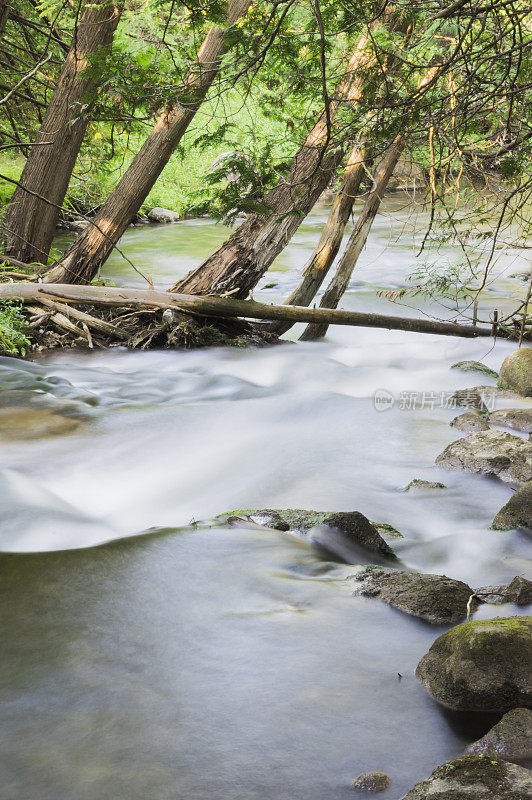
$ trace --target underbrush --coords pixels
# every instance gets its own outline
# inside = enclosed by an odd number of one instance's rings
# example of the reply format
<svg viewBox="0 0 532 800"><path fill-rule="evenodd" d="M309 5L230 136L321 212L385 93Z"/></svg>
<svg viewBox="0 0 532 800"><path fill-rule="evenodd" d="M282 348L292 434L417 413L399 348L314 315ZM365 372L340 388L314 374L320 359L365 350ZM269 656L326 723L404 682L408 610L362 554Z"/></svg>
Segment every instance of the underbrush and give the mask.
<svg viewBox="0 0 532 800"><path fill-rule="evenodd" d="M15 302L11 301L0 301L0 353L12 356L24 356L31 343L29 336L30 330L23 312L21 306Z"/></svg>

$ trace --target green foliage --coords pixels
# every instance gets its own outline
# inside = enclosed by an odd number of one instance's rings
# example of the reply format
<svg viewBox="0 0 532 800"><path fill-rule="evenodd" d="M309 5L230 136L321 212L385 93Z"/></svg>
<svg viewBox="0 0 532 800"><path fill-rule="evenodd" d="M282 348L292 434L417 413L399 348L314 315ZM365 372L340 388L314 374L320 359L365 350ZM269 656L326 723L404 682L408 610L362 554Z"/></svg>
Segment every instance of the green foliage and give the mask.
<svg viewBox="0 0 532 800"><path fill-rule="evenodd" d="M29 336L29 328L22 310L22 306L14 301L0 301L0 352L7 355L17 356L19 355L24 356L31 343Z"/></svg>

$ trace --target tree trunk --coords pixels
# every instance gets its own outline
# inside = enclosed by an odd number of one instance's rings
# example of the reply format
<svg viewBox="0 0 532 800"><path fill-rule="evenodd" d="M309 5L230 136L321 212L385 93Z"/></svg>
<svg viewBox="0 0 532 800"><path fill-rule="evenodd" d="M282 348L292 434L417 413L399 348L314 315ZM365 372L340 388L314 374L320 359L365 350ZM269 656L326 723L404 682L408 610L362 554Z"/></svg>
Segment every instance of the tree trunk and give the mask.
<svg viewBox="0 0 532 800"><path fill-rule="evenodd" d="M57 207L62 205L76 160L84 138L89 119L84 113L84 104L90 97L95 88L95 81L87 68L93 55L103 47L107 47L111 42L120 17L121 7L112 0L94 0L87 4L74 33L70 48L38 134L32 146L18 186L9 204L3 226L6 253L26 263L35 262L46 263L60 211Z"/></svg>
<svg viewBox="0 0 532 800"><path fill-rule="evenodd" d="M290 240L329 183L339 166L343 156L343 149L335 144L329 125L339 107L347 102L354 106L360 104L364 96L367 79L365 73L377 63L370 32L362 36L350 60L347 71L330 105L329 114L324 111L293 160L289 176L281 181L265 195L264 203L272 210L267 214L253 214L201 265L171 287L170 291L198 294L229 294L238 298L245 298L269 268L273 261Z"/></svg>
<svg viewBox="0 0 532 800"><path fill-rule="evenodd" d="M269 305L249 300L243 301L218 297L179 294L161 291L99 286L49 285L26 282L0 284L0 300L19 299L26 303L60 299L64 302L72 302L106 307L153 307L161 309L171 309L195 315L219 318L234 318L268 320L289 320L293 322L317 321L340 325L370 327L464 337L490 337L495 335L491 328L425 319L406 318L333 309Z"/></svg>
<svg viewBox="0 0 532 800"><path fill-rule="evenodd" d="M303 271L301 282L286 300L284 304L299 306L309 306L319 289L338 253L349 218L365 172L364 163L366 157L364 149L357 145L352 151L347 163L342 181L337 193L319 241L313 254ZM269 326L269 330L278 335L282 335L292 326L288 322L278 322Z"/></svg>
<svg viewBox="0 0 532 800"><path fill-rule="evenodd" d="M89 225L60 259L43 273L43 282L85 283L93 279L142 205L179 143L201 104L220 69L221 59L227 50L226 29L216 26L212 26L200 49L196 60L183 84L179 99L161 115L142 147L110 196ZM227 17L227 25L231 26L246 12L251 0L230 0Z"/></svg>
<svg viewBox="0 0 532 800"><path fill-rule="evenodd" d="M0 0L0 37L3 37L5 30L10 11L9 3L5 0Z"/></svg>
<svg viewBox="0 0 532 800"><path fill-rule="evenodd" d="M335 309L348 286L354 268L367 240L368 235L397 162L404 148L406 140L404 134L399 134L387 150L378 168L374 178L375 184L367 198L334 276L323 296L320 303L321 308ZM305 330L300 338L304 340L311 340L325 336L328 324L310 324Z"/></svg>

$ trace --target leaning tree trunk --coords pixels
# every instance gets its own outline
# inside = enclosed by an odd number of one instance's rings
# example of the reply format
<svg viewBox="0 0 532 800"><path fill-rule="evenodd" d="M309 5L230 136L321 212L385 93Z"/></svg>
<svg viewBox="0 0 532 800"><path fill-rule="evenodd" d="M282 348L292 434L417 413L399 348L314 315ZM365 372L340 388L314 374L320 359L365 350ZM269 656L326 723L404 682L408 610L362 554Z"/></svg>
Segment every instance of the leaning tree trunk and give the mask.
<svg viewBox="0 0 532 800"><path fill-rule="evenodd" d="M4 35L5 30L7 22L9 15L10 8L7 0L0 0L0 37Z"/></svg>
<svg viewBox="0 0 532 800"><path fill-rule="evenodd" d="M171 287L170 291L194 294L228 294L241 299L246 297L292 237L336 172L343 157L343 148L334 145L334 138L329 124L339 107L349 102L354 107L362 102L366 89L368 71L373 71L378 62L373 47L373 30L362 36L351 58L345 75L329 108L329 114L324 112L309 134L293 160L289 176L281 181L265 195L264 202L271 211L267 214L253 214L201 265Z"/></svg>
<svg viewBox="0 0 532 800"><path fill-rule="evenodd" d="M3 225L6 254L24 262L46 262L59 216L74 166L86 132L89 118L84 112L84 105L90 98L95 89L95 80L88 69L92 57L103 48L108 47L111 42L121 14L121 5L109 0L93 0L87 4L74 33L71 45L39 131L32 146L19 183L10 202Z"/></svg>
<svg viewBox="0 0 532 800"><path fill-rule="evenodd" d="M383 196L398 160L405 146L405 138L404 134L399 134L387 150L374 176L374 186L367 198L337 269L335 274L321 300L320 307L332 309L337 308L339 302L347 288L354 268L367 240L373 222L382 201ZM326 335L328 324L309 324L299 339L306 340L313 340Z"/></svg>
<svg viewBox="0 0 532 800"><path fill-rule="evenodd" d="M285 301L286 305L303 306L310 305L334 261L340 248L346 226L352 211L354 201L359 191L361 182L365 172L364 163L366 157L364 149L357 145L350 154L341 184L337 192L327 220L315 250L303 271L301 282ZM278 335L285 333L292 325L288 322L277 322L269 326L268 330Z"/></svg>
<svg viewBox="0 0 532 800"><path fill-rule="evenodd" d="M93 279L142 205L178 145L200 106L220 69L222 57L228 49L225 27L212 26L204 41L181 89L178 100L160 116L153 129L114 190L89 225L60 259L43 273L44 282L88 283ZM227 25L233 25L247 10L252 0L230 0L227 16Z"/></svg>

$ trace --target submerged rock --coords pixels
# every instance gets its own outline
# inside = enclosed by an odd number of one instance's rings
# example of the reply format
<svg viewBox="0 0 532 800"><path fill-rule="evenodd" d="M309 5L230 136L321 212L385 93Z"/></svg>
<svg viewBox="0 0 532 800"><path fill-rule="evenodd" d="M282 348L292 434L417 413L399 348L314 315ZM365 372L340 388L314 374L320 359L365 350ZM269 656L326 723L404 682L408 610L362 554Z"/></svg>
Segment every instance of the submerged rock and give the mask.
<svg viewBox="0 0 532 800"><path fill-rule="evenodd" d="M522 526L532 528L532 481L529 481L515 492L510 499L499 511L494 519L491 527L496 530L508 530Z"/></svg>
<svg viewBox="0 0 532 800"><path fill-rule="evenodd" d="M467 622L453 628L437 638L426 655L421 659L416 670L416 676L433 697L447 707L455 710L482 711L505 711L521 706L529 708L532 704L532 688L530 680L530 664L532 660L532 617L513 617Z"/></svg>
<svg viewBox="0 0 532 800"><path fill-rule="evenodd" d="M355 593L370 597L376 597L406 613L437 625L449 624L461 621L467 616L468 603L474 592L467 584L441 575L415 573L370 566L357 575L355 579L361 583ZM477 603L472 599L471 607L475 608Z"/></svg>
<svg viewBox="0 0 532 800"><path fill-rule="evenodd" d="M477 361L467 360L465 361L457 362L451 366L451 369L458 369L462 371L469 371L480 372L488 376L498 379L498 373L490 368L484 364Z"/></svg>
<svg viewBox="0 0 532 800"><path fill-rule="evenodd" d="M532 348L526 348L522 347L512 352L504 361L501 367L498 383L500 387L514 390L525 396L532 396Z"/></svg>
<svg viewBox="0 0 532 800"><path fill-rule="evenodd" d="M489 414L489 422L492 424L507 427L527 433L532 433L532 407L525 409L503 409L497 410Z"/></svg>
<svg viewBox="0 0 532 800"><path fill-rule="evenodd" d="M451 470L463 470L480 474L497 476L503 481L519 486L532 479L532 443L519 437L496 431L490 430L467 436L452 443L436 458L436 464Z"/></svg>
<svg viewBox="0 0 532 800"><path fill-rule="evenodd" d="M484 603L499 605L505 603L513 603L520 606L527 605L532 603L532 582L520 576L517 576L507 585L485 586L477 589L475 593L478 598Z"/></svg>
<svg viewBox="0 0 532 800"><path fill-rule="evenodd" d="M150 221L158 223L173 223L177 222L181 219L180 215L176 212L169 209L164 208L160 207L155 207L149 211L147 216Z"/></svg>
<svg viewBox="0 0 532 800"><path fill-rule="evenodd" d="M466 755L446 763L436 768L428 779L419 783L401 799L403 800L530 800L532 788L532 772L520 766L488 756L478 755Z"/></svg>
<svg viewBox="0 0 532 800"><path fill-rule="evenodd" d="M431 481L420 479L414 479L405 487L404 491L419 490L433 490L446 489L447 487L443 483L436 481Z"/></svg>
<svg viewBox="0 0 532 800"><path fill-rule="evenodd" d="M518 708L507 712L497 724L483 737L466 748L466 753L495 755L510 761L532 758L532 710L524 708Z"/></svg>
<svg viewBox="0 0 532 800"><path fill-rule="evenodd" d="M380 792L386 790L391 784L391 779L385 773L379 772L371 773L370 772L359 775L352 784L352 788L356 791L361 792Z"/></svg>
<svg viewBox="0 0 532 800"><path fill-rule="evenodd" d="M486 417L477 411L469 411L454 418L450 424L453 427L463 432L470 433L474 433L491 429L489 423Z"/></svg>
<svg viewBox="0 0 532 800"><path fill-rule="evenodd" d="M81 427L81 420L59 414L50 408L17 408L7 407L0 409L0 440L28 440L67 435L74 433Z"/></svg>

